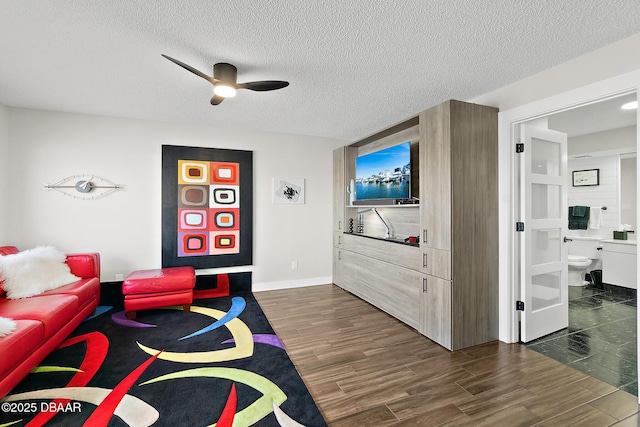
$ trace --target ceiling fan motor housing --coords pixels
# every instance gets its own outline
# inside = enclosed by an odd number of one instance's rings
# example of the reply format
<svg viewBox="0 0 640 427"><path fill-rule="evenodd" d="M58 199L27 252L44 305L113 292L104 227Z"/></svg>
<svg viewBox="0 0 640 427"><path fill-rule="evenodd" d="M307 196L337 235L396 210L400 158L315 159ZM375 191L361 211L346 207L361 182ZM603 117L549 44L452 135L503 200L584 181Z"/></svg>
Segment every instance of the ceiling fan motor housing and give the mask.
<svg viewBox="0 0 640 427"><path fill-rule="evenodd" d="M227 63L216 63L213 68L213 75L214 79L219 80L226 83L230 83L235 86L237 79L237 69L234 65Z"/></svg>

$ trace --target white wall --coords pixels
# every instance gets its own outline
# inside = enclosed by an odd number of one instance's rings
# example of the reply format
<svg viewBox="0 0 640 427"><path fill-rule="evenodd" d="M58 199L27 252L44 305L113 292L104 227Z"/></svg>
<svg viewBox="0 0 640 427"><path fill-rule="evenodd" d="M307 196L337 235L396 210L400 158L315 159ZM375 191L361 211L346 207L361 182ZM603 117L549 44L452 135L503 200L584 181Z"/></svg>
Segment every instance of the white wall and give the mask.
<svg viewBox="0 0 640 427"><path fill-rule="evenodd" d="M621 214L621 223L631 225L633 230L637 231L637 176L637 157L632 157L630 158L622 158L620 165L620 180L621 204L620 208Z"/></svg>
<svg viewBox="0 0 640 427"><path fill-rule="evenodd" d="M102 258L102 281L114 281L117 273L126 275L134 270L161 267L161 148L162 144L252 150L254 155L254 266L227 268L216 271L252 271L255 290L330 282L332 273L332 150L346 142L331 139L205 127L11 108L9 114L10 174L13 178L7 199L10 209L7 222L11 224L2 243L13 244L23 249L45 244L52 244L67 252L98 251ZM44 183L51 183L68 176L83 173L94 174L123 185L124 189L97 200L78 200L44 188ZM272 205L271 187L274 176L306 179L305 205ZM298 270L292 270L290 263L298 260Z"/></svg>
<svg viewBox="0 0 640 427"><path fill-rule="evenodd" d="M0 106L0 245L7 240L7 229L9 228L8 211L8 196L9 186L8 184L10 176L8 167L9 165L9 137L8 139L9 125L8 119L9 115L9 109L1 103Z"/></svg>
<svg viewBox="0 0 640 427"><path fill-rule="evenodd" d="M569 205L608 206L607 210L602 212L602 229L585 231L571 230L570 234L585 236L602 236L606 238L612 238L612 231L618 229L621 223L626 223L622 219L623 205L627 206L625 212L634 218L636 217L635 203L636 199L635 174L624 177L622 173L620 154L636 153L636 144L637 126L630 126L621 128L573 137L568 139L569 172L586 169L600 169L600 185L593 187L575 187L569 186ZM622 194L624 182L633 180L633 186L627 185L625 194ZM571 158L571 156L581 156L588 155L593 156L585 158ZM635 157L630 162L635 167ZM636 224L634 219L630 224Z"/></svg>
<svg viewBox="0 0 640 427"><path fill-rule="evenodd" d="M585 230L569 230L569 235L576 236L586 236L601 237L607 239L613 238L612 231L618 229L620 218L619 195L620 188L619 183L620 178L619 169L619 155L610 156L583 158L576 159L570 158L568 161L569 181L573 171L593 169L599 169L600 179L600 186L590 186L574 187L569 183L568 200L568 206L583 206L598 207L607 206L606 210L602 211L601 226L598 230L591 229Z"/></svg>
<svg viewBox="0 0 640 427"><path fill-rule="evenodd" d="M614 151L619 154L630 153L636 151L636 137L637 131L636 126L629 126L627 127L573 137L568 139L568 155L571 156L577 155L611 151L611 155Z"/></svg>

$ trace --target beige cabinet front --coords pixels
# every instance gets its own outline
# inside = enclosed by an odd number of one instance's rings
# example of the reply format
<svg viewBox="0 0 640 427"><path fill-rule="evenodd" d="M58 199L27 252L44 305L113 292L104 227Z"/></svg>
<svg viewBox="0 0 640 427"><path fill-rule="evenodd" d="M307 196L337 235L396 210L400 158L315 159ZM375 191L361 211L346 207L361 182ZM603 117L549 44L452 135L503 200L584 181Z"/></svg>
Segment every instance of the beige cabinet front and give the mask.
<svg viewBox="0 0 640 427"><path fill-rule="evenodd" d="M345 147L341 147L333 151L333 230L342 232L344 228L345 202Z"/></svg>
<svg viewBox="0 0 640 427"><path fill-rule="evenodd" d="M444 103L420 113L420 123L419 127L420 137L419 155L420 159L420 191L422 239L421 244L425 246L438 249L451 250L451 161L450 138L450 116L449 103Z"/></svg>
<svg viewBox="0 0 640 427"><path fill-rule="evenodd" d="M348 251L340 251L338 262L342 264L342 279L345 289L360 297L412 327L418 329L419 324L420 296L422 274L417 271L408 269L373 258Z"/></svg>
<svg viewBox="0 0 640 427"><path fill-rule="evenodd" d="M423 275L422 293L420 300L421 309L420 324L419 331L434 341L447 348L452 350L452 346L451 287L451 282L443 279L431 276Z"/></svg>
<svg viewBox="0 0 640 427"><path fill-rule="evenodd" d="M448 280L451 280L451 251L425 247L421 247L422 255L422 262L423 270L426 274Z"/></svg>

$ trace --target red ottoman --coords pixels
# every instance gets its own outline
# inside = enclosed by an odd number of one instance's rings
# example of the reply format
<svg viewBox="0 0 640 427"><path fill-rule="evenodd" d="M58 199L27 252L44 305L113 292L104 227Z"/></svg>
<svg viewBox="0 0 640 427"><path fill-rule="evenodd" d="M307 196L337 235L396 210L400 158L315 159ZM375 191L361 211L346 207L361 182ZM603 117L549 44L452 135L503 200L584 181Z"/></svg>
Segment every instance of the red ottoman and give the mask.
<svg viewBox="0 0 640 427"><path fill-rule="evenodd" d="M174 267L168 268L135 271L128 276L123 283L122 290L125 297L124 304L127 318L131 320L135 319L136 311L176 305L183 305L183 311L188 312L193 299L193 288L195 284L195 272L193 267Z"/></svg>

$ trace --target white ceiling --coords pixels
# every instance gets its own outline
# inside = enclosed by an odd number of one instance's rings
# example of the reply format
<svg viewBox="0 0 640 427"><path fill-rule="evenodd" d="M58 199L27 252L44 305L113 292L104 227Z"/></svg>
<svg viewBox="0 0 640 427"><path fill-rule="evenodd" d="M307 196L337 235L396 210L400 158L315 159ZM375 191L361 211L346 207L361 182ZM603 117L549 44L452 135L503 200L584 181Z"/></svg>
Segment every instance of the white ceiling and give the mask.
<svg viewBox="0 0 640 427"><path fill-rule="evenodd" d="M609 99L572 109L549 116L548 120L549 128L566 133L569 137L573 137L627 127L636 125L636 110L624 110L620 107L629 102L637 100L637 95L633 93Z"/></svg>
<svg viewBox="0 0 640 427"><path fill-rule="evenodd" d="M345 1L341 0L99 0L2 0L0 7L0 103L8 106L251 129L356 140L447 99L470 99L626 37L640 32L639 4L637 0L511 0L504 1L396 0ZM274 92L242 91L215 108L208 103L213 91L209 83L161 57L165 53L209 74L215 62L229 62L237 65L239 82L268 79L288 80L291 86Z"/></svg>

